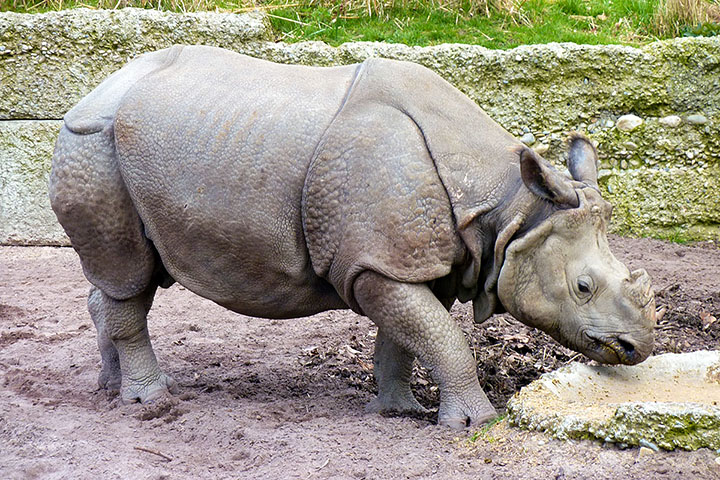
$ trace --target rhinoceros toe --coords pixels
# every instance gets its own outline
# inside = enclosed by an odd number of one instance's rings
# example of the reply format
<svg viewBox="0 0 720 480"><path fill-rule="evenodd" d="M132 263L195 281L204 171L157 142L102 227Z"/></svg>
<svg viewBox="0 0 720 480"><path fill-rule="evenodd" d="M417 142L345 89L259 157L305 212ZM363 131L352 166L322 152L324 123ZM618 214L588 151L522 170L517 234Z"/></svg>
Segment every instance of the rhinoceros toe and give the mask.
<svg viewBox="0 0 720 480"><path fill-rule="evenodd" d="M483 393L482 397L478 397L469 401L441 401L440 408L438 414L438 424L448 426L454 429L460 430L472 426L478 426L488 422L497 417L497 412L487 400Z"/></svg>
<svg viewBox="0 0 720 480"><path fill-rule="evenodd" d="M128 404L138 402L145 404L173 394L177 394L179 390L177 383L173 378L163 373L159 373L155 379L149 382L131 381L124 381L121 391L121 399L124 404Z"/></svg>

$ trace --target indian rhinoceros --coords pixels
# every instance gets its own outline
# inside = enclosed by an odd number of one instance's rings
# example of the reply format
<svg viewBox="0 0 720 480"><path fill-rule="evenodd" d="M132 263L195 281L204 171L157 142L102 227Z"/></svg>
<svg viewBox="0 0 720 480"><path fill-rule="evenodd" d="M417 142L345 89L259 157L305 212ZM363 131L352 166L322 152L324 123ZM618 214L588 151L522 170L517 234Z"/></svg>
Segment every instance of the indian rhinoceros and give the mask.
<svg viewBox="0 0 720 480"><path fill-rule="evenodd" d="M504 311L599 362L636 364L653 350L654 295L645 270L631 272L610 253L605 233L612 207L598 193L595 147L583 136L571 136L568 157L569 175L561 173L495 123L476 104L430 70L411 63L371 58L360 64L328 68L281 65L210 47L177 46L141 56L108 78L67 114L55 148L50 184L51 204L80 258L85 276L92 285L88 302L102 358L100 387L119 390L123 401L147 402L177 389L176 383L159 369L148 335L146 316L157 288L176 283L237 313L268 318L293 318L331 309L351 309L369 317L378 327L373 366L379 394L369 406L370 410L424 411L410 390L411 366L417 356L440 386L439 423L456 427L487 421L497 414L479 385L474 359L462 332L447 311L455 300L472 301L475 322Z"/></svg>

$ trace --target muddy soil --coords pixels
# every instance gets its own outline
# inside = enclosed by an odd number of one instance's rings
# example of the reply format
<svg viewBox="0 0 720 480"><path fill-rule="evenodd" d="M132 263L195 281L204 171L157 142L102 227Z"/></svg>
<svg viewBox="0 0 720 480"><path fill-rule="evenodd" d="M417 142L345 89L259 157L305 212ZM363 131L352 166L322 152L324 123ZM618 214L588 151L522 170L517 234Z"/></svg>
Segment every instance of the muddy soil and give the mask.
<svg viewBox="0 0 720 480"><path fill-rule="evenodd" d="M256 479L417 479L530 479L707 479L720 478L720 452L704 449L694 452L651 452L586 441L558 442L541 433L516 430L503 421L492 427L456 432L434 425L434 418L386 417L364 413L363 408L373 398L372 355L375 329L367 319L346 311L333 311L302 319L271 321L236 315L177 286L159 292L148 320L159 364L180 383L180 395L147 405L124 405L95 386L100 364L94 330L85 307L88 286L74 252L69 248L0 247L0 479L104 479L108 478L167 479L229 478ZM712 243L683 246L644 239L610 238L616 255L631 268L646 268L655 281L658 303L669 308L657 331L656 353L720 349L720 247ZM465 330L476 355L480 380L495 406L501 411L510 395L541 374L583 357L557 345L548 336L525 327L507 315L494 317L482 325L472 325L470 305L455 305L452 312ZM437 407L438 391L421 367L416 368L416 396L428 407Z"/></svg>

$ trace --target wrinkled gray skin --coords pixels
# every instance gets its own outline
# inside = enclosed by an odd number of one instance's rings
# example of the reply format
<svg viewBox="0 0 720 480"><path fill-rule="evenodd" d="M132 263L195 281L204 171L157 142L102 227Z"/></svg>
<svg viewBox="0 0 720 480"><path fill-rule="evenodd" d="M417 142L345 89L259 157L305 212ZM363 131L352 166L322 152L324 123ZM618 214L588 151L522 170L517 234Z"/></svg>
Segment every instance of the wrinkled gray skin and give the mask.
<svg viewBox="0 0 720 480"><path fill-rule="evenodd" d="M472 352L447 310L456 299L473 302L476 322L505 309L524 322L547 332L563 344L603 363L639 363L652 352L655 317L653 294L645 271L630 272L609 253L605 230L612 208L597 193L595 148L581 136L571 138L568 165L572 178L560 173L513 138L467 98L428 69L410 63L373 59L358 65L330 68L277 65L214 48L174 47L142 56L109 78L67 114L54 153L50 187L51 204L80 257L85 275L93 285L88 302L103 361L99 382L102 388L119 389L123 401L148 402L178 388L158 367L145 322L156 288L177 283L234 311L269 318L299 317L329 309L350 308L368 316L378 327L374 364L379 393L368 409L375 411L425 411L410 391L411 366L416 357L429 368L441 391L439 423L457 427L485 422L497 415L479 385Z"/></svg>

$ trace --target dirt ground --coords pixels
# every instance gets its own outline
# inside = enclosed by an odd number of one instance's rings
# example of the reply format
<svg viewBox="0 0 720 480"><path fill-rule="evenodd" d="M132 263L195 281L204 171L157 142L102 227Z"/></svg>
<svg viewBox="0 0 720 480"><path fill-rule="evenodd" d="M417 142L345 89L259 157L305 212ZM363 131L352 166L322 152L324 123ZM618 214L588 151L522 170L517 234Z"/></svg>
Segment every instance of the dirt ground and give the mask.
<svg viewBox="0 0 720 480"><path fill-rule="evenodd" d="M374 327L367 319L345 311L334 311L296 320L270 321L236 315L175 285L159 292L149 318L150 331L161 366L180 383L181 395L146 405L124 405L95 387L100 365L94 331L85 304L88 287L74 251L66 248L0 246L0 479L196 479L200 478L285 479L587 479L720 479L720 452L708 450L647 453L589 441L558 442L541 433L516 430L503 421L489 429L458 432L434 425L434 418L384 417L363 413L373 394L372 359ZM712 243L683 246L644 239L610 238L615 254L632 268L645 267L654 279L658 303L669 308L657 331L656 353L720 349L720 247ZM494 404L501 410L509 396L533 379L572 360L587 361L507 316L496 316L480 326L472 325L469 305L456 305L452 312L464 328L477 356L481 382ZM437 389L420 367L414 384L418 397L426 406L437 407Z"/></svg>

